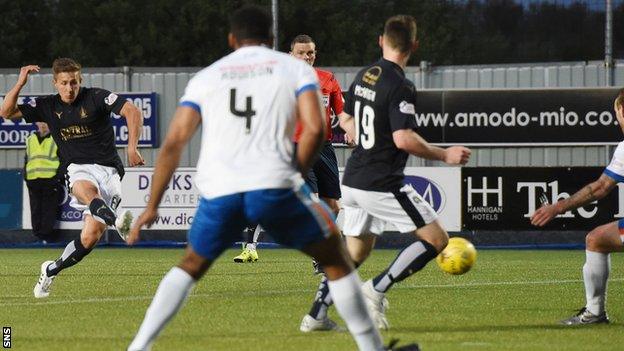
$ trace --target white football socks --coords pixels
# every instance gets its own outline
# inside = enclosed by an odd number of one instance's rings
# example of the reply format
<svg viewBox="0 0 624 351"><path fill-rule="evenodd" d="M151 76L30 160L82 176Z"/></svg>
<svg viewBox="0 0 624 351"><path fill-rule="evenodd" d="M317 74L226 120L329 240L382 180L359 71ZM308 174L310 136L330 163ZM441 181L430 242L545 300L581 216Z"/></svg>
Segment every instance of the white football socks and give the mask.
<svg viewBox="0 0 624 351"><path fill-rule="evenodd" d="M195 280L185 271L178 267L173 267L165 276L161 282L154 297L152 302L147 310L143 321L137 334L128 349L128 351L140 351L149 350L152 344L160 332L177 312L183 304L186 298L195 284Z"/></svg>
<svg viewBox="0 0 624 351"><path fill-rule="evenodd" d="M383 350L383 346L381 337L372 320L368 312L364 296L361 290L361 281L356 271L353 272L339 279L328 282L329 290L337 310L340 315L346 323L357 344L360 351L378 351Z"/></svg>
<svg viewBox="0 0 624 351"><path fill-rule="evenodd" d="M610 269L610 255L608 254L590 251L586 250L586 261L583 267L583 276L585 287L587 304L586 307L593 315L600 315L605 311L605 307L607 287L607 282Z"/></svg>
<svg viewBox="0 0 624 351"><path fill-rule="evenodd" d="M260 225L257 225L254 231L253 238L253 243L257 243L262 230L263 230Z"/></svg>

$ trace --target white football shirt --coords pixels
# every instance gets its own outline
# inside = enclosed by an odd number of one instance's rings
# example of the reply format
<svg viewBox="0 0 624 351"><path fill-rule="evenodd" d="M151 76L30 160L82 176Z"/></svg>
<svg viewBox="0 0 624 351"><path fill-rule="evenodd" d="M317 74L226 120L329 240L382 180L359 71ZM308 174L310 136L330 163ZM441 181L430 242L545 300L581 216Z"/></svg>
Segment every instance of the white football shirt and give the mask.
<svg viewBox="0 0 624 351"><path fill-rule="evenodd" d="M624 182L624 142L620 142L616 148L610 163L606 168L603 173L609 176L618 182Z"/></svg>
<svg viewBox="0 0 624 351"><path fill-rule="evenodd" d="M294 147L292 140L296 119L296 100L298 95L310 89L318 90L318 80L314 69L302 60L261 46L251 46L240 48L199 72L190 80L180 101L180 105L195 108L202 116L202 141L195 182L202 196L206 198L213 198L230 194L262 189L279 188L291 188L300 176L293 159Z"/></svg>

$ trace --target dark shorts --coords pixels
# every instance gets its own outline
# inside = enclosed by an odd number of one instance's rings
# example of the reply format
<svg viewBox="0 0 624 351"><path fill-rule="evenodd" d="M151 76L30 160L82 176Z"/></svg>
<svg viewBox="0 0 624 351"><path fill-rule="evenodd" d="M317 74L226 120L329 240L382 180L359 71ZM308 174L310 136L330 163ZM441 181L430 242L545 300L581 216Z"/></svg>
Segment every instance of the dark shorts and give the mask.
<svg viewBox="0 0 624 351"><path fill-rule="evenodd" d="M312 168L305 177L305 181L314 193L318 193L320 198L321 197L336 199L340 199L341 195L339 175L337 160L332 144L330 142L326 142L321 151L318 159Z"/></svg>
<svg viewBox="0 0 624 351"><path fill-rule="evenodd" d="M188 242L195 252L206 259L214 260L226 249L241 238L241 233L246 226L252 223L259 223L278 243L295 248L300 249L310 244L324 240L331 232L336 230L333 215L323 202L313 200L309 188L304 185L299 189L267 189L233 194L210 199L201 199L188 235Z"/></svg>

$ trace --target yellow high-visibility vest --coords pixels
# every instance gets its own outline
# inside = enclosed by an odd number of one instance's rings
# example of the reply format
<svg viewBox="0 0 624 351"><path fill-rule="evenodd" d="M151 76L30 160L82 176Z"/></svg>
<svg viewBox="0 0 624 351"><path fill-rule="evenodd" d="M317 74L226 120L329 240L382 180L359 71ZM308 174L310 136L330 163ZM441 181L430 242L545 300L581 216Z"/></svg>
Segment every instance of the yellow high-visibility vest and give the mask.
<svg viewBox="0 0 624 351"><path fill-rule="evenodd" d="M26 147L27 160L26 167L26 179L31 180L39 178L49 179L55 176L59 167L60 163L57 153L57 146L54 142L52 137L48 137L43 139L42 143L40 143L36 134L33 134L27 138Z"/></svg>

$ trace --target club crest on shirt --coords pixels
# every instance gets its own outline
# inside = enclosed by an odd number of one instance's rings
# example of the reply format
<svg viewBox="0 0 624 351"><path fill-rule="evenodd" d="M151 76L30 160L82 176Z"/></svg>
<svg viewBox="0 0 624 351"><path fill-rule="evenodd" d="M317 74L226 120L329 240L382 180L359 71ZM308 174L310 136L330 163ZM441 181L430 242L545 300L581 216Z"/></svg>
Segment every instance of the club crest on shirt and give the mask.
<svg viewBox="0 0 624 351"><path fill-rule="evenodd" d="M116 101L118 97L119 96L113 93L110 93L104 100L104 101L107 105L112 106L115 101Z"/></svg>
<svg viewBox="0 0 624 351"><path fill-rule="evenodd" d="M83 107L81 107L80 110L80 118L87 118L88 116L88 115Z"/></svg>

